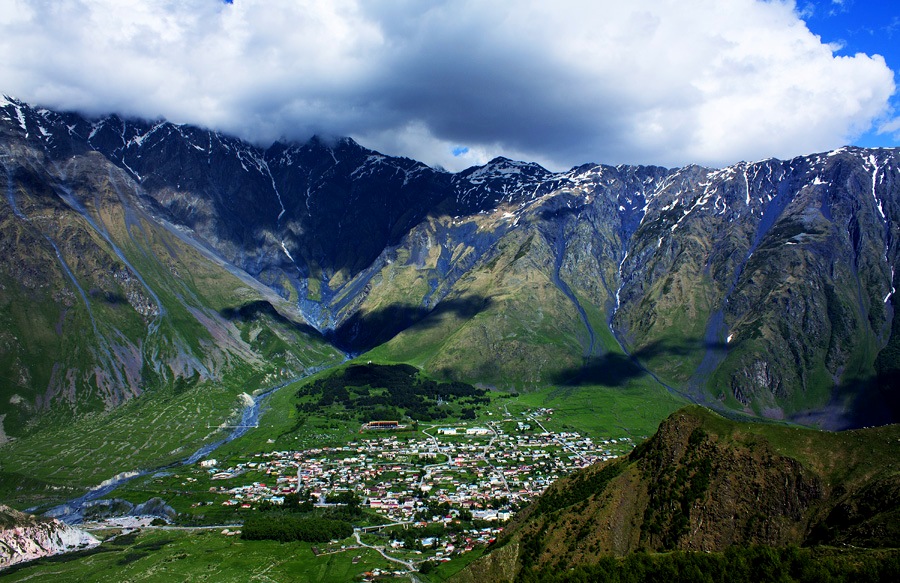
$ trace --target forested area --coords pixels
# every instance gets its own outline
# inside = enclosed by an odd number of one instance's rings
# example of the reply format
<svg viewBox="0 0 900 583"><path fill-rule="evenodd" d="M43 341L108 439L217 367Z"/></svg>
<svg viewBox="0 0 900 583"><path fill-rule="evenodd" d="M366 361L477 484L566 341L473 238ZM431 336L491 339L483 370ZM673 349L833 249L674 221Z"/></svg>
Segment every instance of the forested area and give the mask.
<svg viewBox="0 0 900 583"><path fill-rule="evenodd" d="M351 524L346 521L315 517L306 517L288 513L270 512L248 514L243 525L241 534L242 538L250 540L274 540L282 542L302 541L307 542L324 542L346 538L352 535L353 531Z"/></svg>
<svg viewBox="0 0 900 583"><path fill-rule="evenodd" d="M296 406L301 415L320 412L327 409L330 415L363 423L376 420L400 420L407 417L419 421L429 421L453 417L475 419L477 407L490 402L485 390L459 381L443 382L423 378L415 367L408 365L352 365L340 372L307 384L296 393L299 401Z"/></svg>

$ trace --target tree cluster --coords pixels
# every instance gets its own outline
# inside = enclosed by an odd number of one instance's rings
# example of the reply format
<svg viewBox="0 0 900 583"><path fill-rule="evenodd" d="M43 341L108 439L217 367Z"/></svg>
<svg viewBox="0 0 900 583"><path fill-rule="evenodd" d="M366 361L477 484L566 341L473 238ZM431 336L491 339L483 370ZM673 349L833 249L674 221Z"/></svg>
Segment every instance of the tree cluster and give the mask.
<svg viewBox="0 0 900 583"><path fill-rule="evenodd" d="M398 420L404 417L426 421L446 418L460 407L463 418L475 418L476 407L489 402L486 391L462 382L442 382L421 378L417 369L408 365L367 365L352 365L341 372L307 384L298 391L297 395L303 402L296 404L300 414L313 413L338 405L361 422L377 420ZM454 408L441 407L441 403Z"/></svg>
<svg viewBox="0 0 900 583"><path fill-rule="evenodd" d="M243 539L252 540L275 540L281 542L303 541L308 542L327 542L331 540L337 540L349 537L354 532L351 524L346 521L312 517L305 517L290 513L278 512L259 512L248 515L243 525L241 535Z"/></svg>

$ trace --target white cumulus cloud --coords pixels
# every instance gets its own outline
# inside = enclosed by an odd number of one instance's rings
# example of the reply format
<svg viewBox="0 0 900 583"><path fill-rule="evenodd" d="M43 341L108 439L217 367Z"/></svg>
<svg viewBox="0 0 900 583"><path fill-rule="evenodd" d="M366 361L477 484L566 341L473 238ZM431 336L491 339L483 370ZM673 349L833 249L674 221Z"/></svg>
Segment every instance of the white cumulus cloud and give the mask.
<svg viewBox="0 0 900 583"><path fill-rule="evenodd" d="M101 114L111 112L201 125L232 133L262 144L278 139L305 140L314 133L352 136L367 146L455 169L501 155L537 161L557 169L585 162L724 165L742 159L791 156L841 146L873 127L896 128L888 103L895 90L894 75L879 55L838 56L807 28L793 2L776 0L496 0L489 2L470 0L234 0L233 5L216 0L0 0L0 92L45 106Z"/></svg>

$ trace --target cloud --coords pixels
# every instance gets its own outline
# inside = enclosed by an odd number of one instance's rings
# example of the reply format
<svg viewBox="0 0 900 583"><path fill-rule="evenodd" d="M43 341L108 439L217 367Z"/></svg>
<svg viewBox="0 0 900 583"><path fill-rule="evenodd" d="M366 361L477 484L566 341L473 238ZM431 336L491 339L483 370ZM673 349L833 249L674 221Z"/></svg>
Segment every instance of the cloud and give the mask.
<svg viewBox="0 0 900 583"><path fill-rule="evenodd" d="M282 138L303 140L315 133L352 136L369 147L456 169L500 155L537 161L555 169L586 162L724 165L742 159L789 156L841 146L874 126L891 127L889 101L895 90L893 73L879 56L839 57L804 25L793 2L777 0L633 0L493 0L396 0L376 3L357 0L187 0L176 2L136 0L0 0L0 51L7 56L0 65L0 91L34 103L95 114L111 112L197 124L229 132L263 144Z"/></svg>
<svg viewBox="0 0 900 583"><path fill-rule="evenodd" d="M900 140L900 117L898 117L883 123L877 130L879 134L893 134L895 139Z"/></svg>

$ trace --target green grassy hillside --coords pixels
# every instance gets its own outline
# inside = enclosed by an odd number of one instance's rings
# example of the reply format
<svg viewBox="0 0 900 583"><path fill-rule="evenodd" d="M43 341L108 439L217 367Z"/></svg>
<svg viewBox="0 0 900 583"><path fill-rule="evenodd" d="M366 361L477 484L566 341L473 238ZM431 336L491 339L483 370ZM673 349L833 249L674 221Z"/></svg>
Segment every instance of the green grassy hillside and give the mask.
<svg viewBox="0 0 900 583"><path fill-rule="evenodd" d="M879 548L900 546L900 466L896 453L900 437L900 426L832 433L781 425L730 421L696 405L673 414L661 426L654 437L637 447L628 457L595 466L556 482L531 506L519 514L493 550L471 568L468 576L528 579L541 573L559 572L583 565L594 565L607 556L627 556L635 552L692 551L723 552L733 546L766 545L774 547L819 545Z"/></svg>

